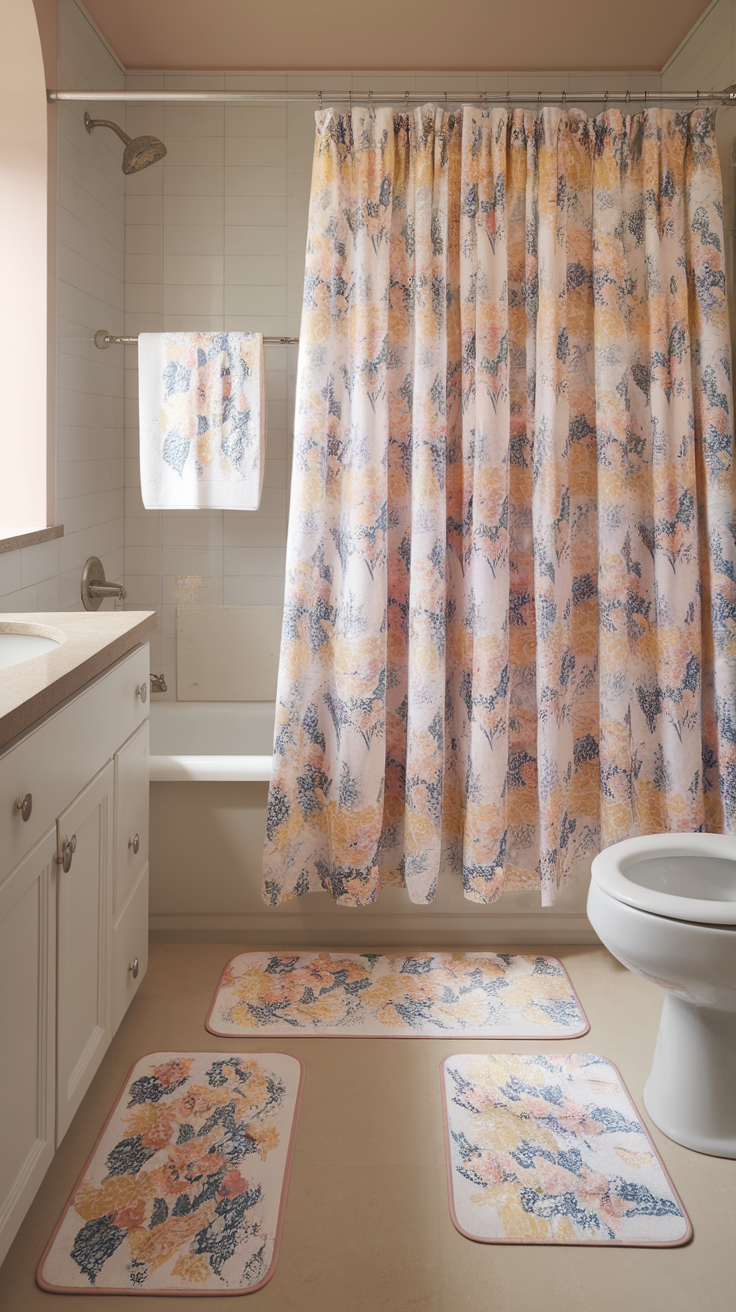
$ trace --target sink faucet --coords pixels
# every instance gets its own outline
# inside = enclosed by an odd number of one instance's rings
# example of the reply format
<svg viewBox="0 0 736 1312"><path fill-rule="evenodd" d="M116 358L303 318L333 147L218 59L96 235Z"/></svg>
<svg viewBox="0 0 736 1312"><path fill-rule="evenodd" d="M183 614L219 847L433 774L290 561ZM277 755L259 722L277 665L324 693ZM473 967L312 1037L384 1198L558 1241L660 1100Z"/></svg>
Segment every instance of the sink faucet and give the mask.
<svg viewBox="0 0 736 1312"><path fill-rule="evenodd" d="M150 680L152 693L165 692L168 690L164 675L162 672L160 675L152 674Z"/></svg>

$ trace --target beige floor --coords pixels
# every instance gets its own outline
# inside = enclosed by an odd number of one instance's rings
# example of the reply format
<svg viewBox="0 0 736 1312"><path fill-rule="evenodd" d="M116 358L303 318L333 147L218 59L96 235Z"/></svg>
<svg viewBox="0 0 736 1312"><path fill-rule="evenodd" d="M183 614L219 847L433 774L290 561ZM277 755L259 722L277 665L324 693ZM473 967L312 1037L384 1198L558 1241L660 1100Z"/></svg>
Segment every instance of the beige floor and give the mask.
<svg viewBox="0 0 736 1312"><path fill-rule="evenodd" d="M442 1057L457 1051L535 1051L534 1042L501 1043L433 1040L264 1040L250 1044L208 1036L202 1025L222 965L237 950L216 944L154 946L148 975L106 1056L0 1272L1 1312L35 1312L58 1305L61 1311L119 1312L134 1299L106 1296L49 1295L36 1289L34 1267L132 1061L149 1050L289 1050L305 1059L307 1073L281 1255L272 1282L252 1296L252 1312L539 1312L597 1309L601 1312L715 1312L732 1306L736 1284L736 1163L688 1152L649 1127L692 1219L695 1235L691 1245L673 1250L478 1245L462 1237L452 1226L448 1210L439 1090L439 1064ZM590 1034L561 1047L597 1051L617 1063L640 1110L662 1001L660 990L624 970L601 948L577 947L560 951L591 1021ZM177 1305L220 1311L230 1305L219 1298L177 1299L154 1296L141 1301L140 1312L170 1312Z"/></svg>

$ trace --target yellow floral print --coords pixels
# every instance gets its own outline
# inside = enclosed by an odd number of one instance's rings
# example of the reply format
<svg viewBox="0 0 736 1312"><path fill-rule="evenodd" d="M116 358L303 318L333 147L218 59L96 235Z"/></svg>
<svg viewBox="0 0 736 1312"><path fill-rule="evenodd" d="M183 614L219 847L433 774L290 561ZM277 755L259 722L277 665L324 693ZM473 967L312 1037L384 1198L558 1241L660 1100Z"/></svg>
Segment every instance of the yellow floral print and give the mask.
<svg viewBox="0 0 736 1312"><path fill-rule="evenodd" d="M453 1220L462 1232L484 1242L664 1244L686 1243L692 1231L686 1216L614 1067L596 1054L576 1053L563 1055L463 1055L448 1058L443 1065L443 1086L449 1142L448 1179Z"/></svg>
<svg viewBox="0 0 736 1312"><path fill-rule="evenodd" d="M417 953L406 955L320 953L310 954L245 953L233 959L224 971L207 1024L211 1032L224 1035L258 1032L262 1034L451 1035L551 1037L581 1035L588 1025L566 973L555 958L483 953Z"/></svg>
<svg viewBox="0 0 736 1312"><path fill-rule="evenodd" d="M736 551L733 522L731 396L721 189L712 110L607 112L591 120L577 109L440 108L428 104L408 113L373 107L317 114L298 383L292 501L274 755L264 862L264 897L271 905L322 889L347 906L372 903L384 885L403 886L417 904L434 899L441 871L456 872L470 901L490 903L506 889L538 886L547 906L579 860L620 839L649 831L736 830Z"/></svg>

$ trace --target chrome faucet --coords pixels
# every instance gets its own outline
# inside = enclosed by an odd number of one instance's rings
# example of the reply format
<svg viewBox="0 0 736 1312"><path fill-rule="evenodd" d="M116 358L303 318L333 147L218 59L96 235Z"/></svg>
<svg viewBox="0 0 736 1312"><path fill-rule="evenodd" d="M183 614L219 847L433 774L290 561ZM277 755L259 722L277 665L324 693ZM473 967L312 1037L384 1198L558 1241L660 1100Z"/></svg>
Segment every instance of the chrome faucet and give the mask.
<svg viewBox="0 0 736 1312"><path fill-rule="evenodd" d="M104 567L98 557L90 557L84 567L81 584L81 599L85 610L98 610L104 598L115 598L123 601L126 596L126 591L122 584L106 583Z"/></svg>
<svg viewBox="0 0 736 1312"><path fill-rule="evenodd" d="M150 678L151 693L163 693L168 690L165 678L163 673L157 675L153 673Z"/></svg>

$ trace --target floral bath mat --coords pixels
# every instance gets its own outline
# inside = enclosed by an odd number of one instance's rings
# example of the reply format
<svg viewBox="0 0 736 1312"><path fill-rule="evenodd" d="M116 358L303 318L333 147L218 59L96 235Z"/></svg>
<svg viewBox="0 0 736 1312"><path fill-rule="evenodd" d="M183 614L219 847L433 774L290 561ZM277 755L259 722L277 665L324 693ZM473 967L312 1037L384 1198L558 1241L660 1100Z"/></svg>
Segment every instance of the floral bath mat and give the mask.
<svg viewBox="0 0 736 1312"><path fill-rule="evenodd" d="M86 1164L39 1264L37 1283L50 1292L150 1294L244 1294L264 1286L275 1270L280 1243L303 1077L301 1061L287 1054L158 1053L139 1059L132 1070Z"/></svg>
<svg viewBox="0 0 736 1312"><path fill-rule="evenodd" d="M448 1058L441 1064L450 1209L455 1227L468 1238L487 1243L583 1244L635 1246L676 1246L686 1243L693 1233L690 1221L615 1066L598 1055L578 1052L561 1055L461 1055Z"/></svg>
<svg viewBox="0 0 736 1312"><path fill-rule="evenodd" d="M313 1036L387 1037L570 1038L585 1035L589 1026L566 971L555 957L485 953L418 953L407 955L258 952L242 954L232 959L223 972L206 1024L211 1033L222 1036Z"/></svg>

